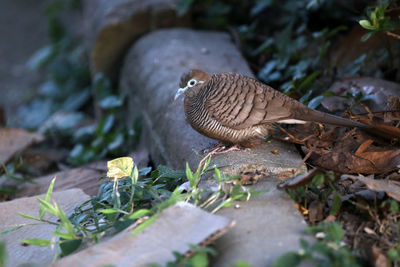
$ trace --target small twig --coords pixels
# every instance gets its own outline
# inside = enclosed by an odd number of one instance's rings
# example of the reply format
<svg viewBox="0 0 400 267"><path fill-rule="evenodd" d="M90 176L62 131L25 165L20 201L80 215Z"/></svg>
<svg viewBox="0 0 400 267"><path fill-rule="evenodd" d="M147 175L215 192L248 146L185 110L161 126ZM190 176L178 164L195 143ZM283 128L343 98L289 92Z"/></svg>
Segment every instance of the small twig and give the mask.
<svg viewBox="0 0 400 267"><path fill-rule="evenodd" d="M387 35L397 39L400 39L400 35L390 32L385 32L386 34Z"/></svg>

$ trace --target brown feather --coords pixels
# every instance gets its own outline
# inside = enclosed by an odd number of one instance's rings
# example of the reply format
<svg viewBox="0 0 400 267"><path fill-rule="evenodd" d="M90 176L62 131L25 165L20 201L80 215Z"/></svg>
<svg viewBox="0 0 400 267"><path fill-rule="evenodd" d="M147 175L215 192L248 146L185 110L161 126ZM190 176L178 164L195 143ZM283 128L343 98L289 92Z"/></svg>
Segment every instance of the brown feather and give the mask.
<svg viewBox="0 0 400 267"><path fill-rule="evenodd" d="M188 89L185 93L185 99L184 104L186 117L193 128L206 136L228 143L244 143L263 138L268 134L268 130L272 128L271 124L285 120L292 120L311 121L349 127L367 127L366 125L343 118L314 110L260 82L252 78L238 74L230 73L223 73L211 75L199 70L193 70L182 75L180 86L184 88L191 79L195 79L202 82Z"/></svg>

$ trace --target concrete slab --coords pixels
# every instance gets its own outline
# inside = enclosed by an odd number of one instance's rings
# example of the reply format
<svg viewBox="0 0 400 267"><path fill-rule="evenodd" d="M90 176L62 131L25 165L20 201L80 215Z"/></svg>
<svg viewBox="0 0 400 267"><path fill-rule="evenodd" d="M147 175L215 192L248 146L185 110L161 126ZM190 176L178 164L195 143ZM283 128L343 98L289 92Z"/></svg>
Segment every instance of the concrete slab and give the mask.
<svg viewBox="0 0 400 267"><path fill-rule="evenodd" d="M56 229L56 225L44 224L37 224L35 225L28 225L23 227L18 230L6 235L0 235L0 240L5 240L8 259L5 266L19 266L26 263L44 266L48 265L52 262L54 253L50 247L42 247L30 245L24 246L19 240L30 238L37 238L50 240L53 236L52 234ZM22 198L7 202L0 203L0 232L12 229L17 225L26 224L34 224L36 221L24 218L15 212L20 212L31 216L38 217L39 215L40 204L37 200L38 197L43 199L45 195L40 195L34 197ZM59 204L66 214L70 214L76 206L89 199L89 196L79 189L72 189L53 193L52 199ZM56 217L46 214L44 219L52 221L57 221Z"/></svg>
<svg viewBox="0 0 400 267"><path fill-rule="evenodd" d="M190 204L181 202L176 205L168 208L160 214L155 222L141 232L136 235L132 235L132 226L126 229L111 239L55 262L52 266L63 267L73 266L77 267L94 266L104 266L109 265L116 266L148 266L153 263L163 265L168 262L174 260L173 252L184 254L190 250L188 244L206 244L214 240L219 237L227 231L234 225L233 221L221 216L210 214Z"/></svg>

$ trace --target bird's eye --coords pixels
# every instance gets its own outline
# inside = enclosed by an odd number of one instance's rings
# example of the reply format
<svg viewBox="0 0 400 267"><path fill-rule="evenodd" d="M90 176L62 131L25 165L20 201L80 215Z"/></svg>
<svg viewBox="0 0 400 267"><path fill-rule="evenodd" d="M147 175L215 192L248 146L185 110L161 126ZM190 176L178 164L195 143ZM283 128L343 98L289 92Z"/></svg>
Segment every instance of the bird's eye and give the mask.
<svg viewBox="0 0 400 267"><path fill-rule="evenodd" d="M187 85L190 87L192 87L197 84L197 81L195 79L191 79L191 81L190 79Z"/></svg>

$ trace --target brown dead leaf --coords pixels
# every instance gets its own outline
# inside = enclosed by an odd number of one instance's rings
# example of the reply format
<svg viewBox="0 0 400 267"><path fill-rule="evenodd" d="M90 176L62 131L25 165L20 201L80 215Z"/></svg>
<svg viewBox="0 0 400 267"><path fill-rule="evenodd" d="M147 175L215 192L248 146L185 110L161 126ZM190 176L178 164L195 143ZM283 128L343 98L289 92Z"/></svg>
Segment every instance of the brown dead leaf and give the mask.
<svg viewBox="0 0 400 267"><path fill-rule="evenodd" d="M27 183L23 184L18 192L17 197L23 197L32 196L46 192L49 184L51 180L55 177L57 177L57 181L54 186L54 191L58 191L65 190L73 188L78 188L82 189L85 193L91 196L96 195L100 186L105 181L98 178L105 175L106 170L104 168L107 164L103 160L98 162L94 162L87 165L76 168L47 175L34 179L35 184Z"/></svg>
<svg viewBox="0 0 400 267"><path fill-rule="evenodd" d="M360 137L352 136L354 137L349 136L344 139L332 144L331 150L327 151L317 150L314 149L310 157L313 164L325 169L332 170L341 173L356 173L371 174L386 173L397 169L400 164L400 149L388 147L379 147L371 145L371 140ZM302 149L305 154L309 153L310 149L302 145ZM359 137L359 140L354 139Z"/></svg>
<svg viewBox="0 0 400 267"><path fill-rule="evenodd" d="M36 133L30 133L26 131L21 129L9 128L0 128L0 164L4 164L9 160L17 153L22 151L33 144L38 143L44 140L44 136Z"/></svg>
<svg viewBox="0 0 400 267"><path fill-rule="evenodd" d="M278 188L290 189L294 189L309 183L313 178L315 175L321 172L322 171L317 168L315 168L303 174L301 174L285 181L279 184L278 183Z"/></svg>
<svg viewBox="0 0 400 267"><path fill-rule="evenodd" d="M317 223L318 222L322 220L324 216L323 211L323 205L320 201L316 200L312 202L311 201L309 208L308 207L309 213L309 220L311 224Z"/></svg>
<svg viewBox="0 0 400 267"><path fill-rule="evenodd" d="M374 264L374 266L379 267L384 267L389 266L388 263L388 261L386 255L382 253L382 251L375 245L373 245L371 251L372 249L372 257Z"/></svg>
<svg viewBox="0 0 400 267"><path fill-rule="evenodd" d="M325 223L328 223L336 221L337 217L334 215L328 215L324 220Z"/></svg>
<svg viewBox="0 0 400 267"><path fill-rule="evenodd" d="M346 175L342 175L342 178L349 178L358 180L364 183L370 189L376 191L382 191L384 192L394 199L398 201L400 201L400 182L398 181L391 180L387 179L381 180L374 179L367 177L360 176Z"/></svg>
<svg viewBox="0 0 400 267"><path fill-rule="evenodd" d="M48 171L56 163L61 161L68 157L69 152L67 149L57 148L29 148L24 151L21 155L25 163L30 167L36 171L39 176L43 172Z"/></svg>
<svg viewBox="0 0 400 267"><path fill-rule="evenodd" d="M295 203L296 206L299 212L304 216L309 214L309 210L308 210L299 204L297 203Z"/></svg>
<svg viewBox="0 0 400 267"><path fill-rule="evenodd" d="M393 139L397 141L400 139L400 129L391 125L384 123L384 120L379 118L374 117L373 119L366 117L362 117L364 118L359 118L358 121L367 125L372 126L369 128L365 128L364 130L371 134L375 135L391 140Z"/></svg>

